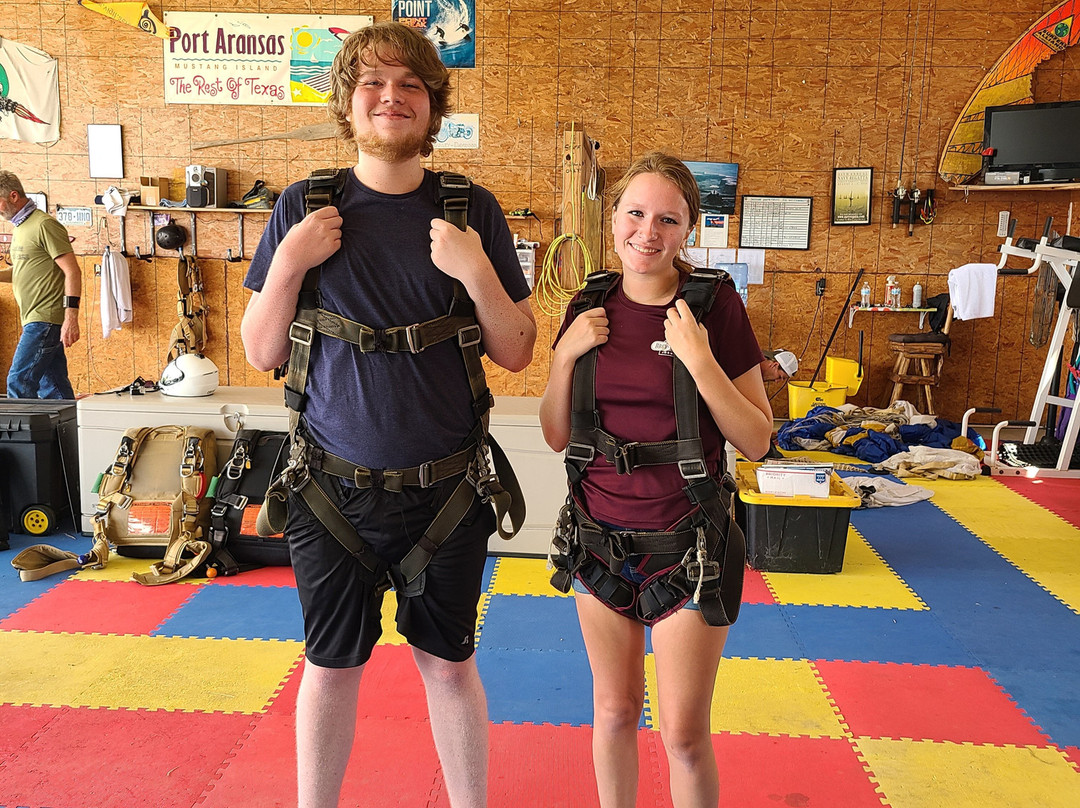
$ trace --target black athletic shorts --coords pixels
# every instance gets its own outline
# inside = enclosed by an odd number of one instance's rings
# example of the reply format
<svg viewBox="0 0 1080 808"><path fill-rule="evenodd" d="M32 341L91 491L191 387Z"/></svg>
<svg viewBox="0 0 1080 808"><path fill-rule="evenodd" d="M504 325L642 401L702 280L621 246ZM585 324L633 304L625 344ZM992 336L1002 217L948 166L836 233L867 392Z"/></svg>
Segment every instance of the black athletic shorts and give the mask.
<svg viewBox="0 0 1080 808"><path fill-rule="evenodd" d="M286 533L304 618L307 659L317 665L330 668L356 667L367 662L381 633L381 597L360 577L361 564L317 520L301 497L290 493ZM396 619L398 631L416 648L449 661L464 661L474 653L477 613L488 541L496 528L494 510L476 496L466 516L433 556L422 575L422 592L405 598L398 593ZM461 478L453 477L429 488L409 487L397 493L374 488L359 489L331 484L326 492L332 497L340 493L340 508L374 552L386 561L398 564L421 536Z"/></svg>

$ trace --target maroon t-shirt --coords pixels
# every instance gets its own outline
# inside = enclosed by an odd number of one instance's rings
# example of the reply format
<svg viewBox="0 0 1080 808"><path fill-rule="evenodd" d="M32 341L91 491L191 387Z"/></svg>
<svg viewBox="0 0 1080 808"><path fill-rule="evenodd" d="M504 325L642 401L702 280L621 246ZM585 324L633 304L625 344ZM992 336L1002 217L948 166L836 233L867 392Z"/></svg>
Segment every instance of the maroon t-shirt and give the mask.
<svg viewBox="0 0 1080 808"><path fill-rule="evenodd" d="M603 428L623 441L662 441L676 439L672 360L652 348L653 341L663 341L668 304L659 306L637 304L625 297L620 280L604 302L610 328L609 340L598 349L596 377L596 398ZM602 454L589 465L581 485L586 507L592 518L621 527L666 530L686 514L692 506L682 489L685 484L675 465L637 467L631 474L619 475ZM738 293L728 285L720 285L714 304L704 319L713 353L729 378L735 379L762 362L763 356ZM725 439L699 396L699 416L702 444L712 474L719 476ZM574 317L569 308L558 337Z"/></svg>

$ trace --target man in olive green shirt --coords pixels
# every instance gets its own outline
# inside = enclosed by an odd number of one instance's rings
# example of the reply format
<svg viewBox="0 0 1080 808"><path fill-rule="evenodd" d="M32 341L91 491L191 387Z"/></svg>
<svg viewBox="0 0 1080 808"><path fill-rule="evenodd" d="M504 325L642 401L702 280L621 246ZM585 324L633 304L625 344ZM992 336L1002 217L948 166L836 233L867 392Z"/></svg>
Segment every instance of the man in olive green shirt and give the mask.
<svg viewBox="0 0 1080 808"><path fill-rule="evenodd" d="M65 228L26 197L21 181L12 172L0 171L0 217L14 224L10 253L12 265L9 278L0 273L0 280L11 280L19 309L22 331L7 379L7 397L12 398L74 399L74 394L69 378L64 350L80 339L78 309L81 291L81 272Z"/></svg>

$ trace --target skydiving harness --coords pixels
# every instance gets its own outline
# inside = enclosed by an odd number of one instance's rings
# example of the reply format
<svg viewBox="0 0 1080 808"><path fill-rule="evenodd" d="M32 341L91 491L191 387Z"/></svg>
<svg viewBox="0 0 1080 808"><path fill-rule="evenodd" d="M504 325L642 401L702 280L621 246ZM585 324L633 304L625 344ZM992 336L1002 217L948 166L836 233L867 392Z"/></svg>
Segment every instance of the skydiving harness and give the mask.
<svg viewBox="0 0 1080 808"><path fill-rule="evenodd" d="M287 491L299 494L322 524L361 563L363 580L381 591L393 584L403 595L418 594L422 586L421 575L433 555L466 515L476 495L495 506L500 537L510 540L524 521L525 507L518 483L506 456L488 432L489 414L494 399L488 387L481 359L481 332L472 302L462 284L456 280L448 314L420 323L377 330L324 309L318 287L322 265L309 269L300 291L296 317L289 330L292 348L289 360L278 372L286 372L285 401L289 409L291 447L285 469L267 490L265 529L279 531L285 527ZM373 469L360 466L317 447L298 426L307 402L306 389L311 348L316 334L349 342L362 352L417 353L446 340L455 340L461 350L473 399L472 407L477 423L462 449L449 456L406 469ZM426 488L458 475L461 479L426 531L399 564L393 565L378 557L363 540L339 508L328 475L349 481L357 488L376 488L399 493L405 485ZM464 231L467 226L471 181L462 175L444 172L438 174L438 200L442 205L445 219ZM320 169L309 176L305 198L305 215L334 203L342 194L350 169ZM504 529L504 517L510 516L511 530Z"/></svg>
<svg viewBox="0 0 1080 808"><path fill-rule="evenodd" d="M562 592L568 592L575 576L608 607L649 626L679 609L692 598L708 625L723 626L734 623L740 609L746 539L731 515L736 484L728 473L719 481L710 475L700 439L697 388L687 368L673 356L673 378L677 439L650 443L623 440L604 430L596 404L596 347L577 360L573 377L570 439L564 457L571 492L560 512L549 557L553 567L552 584ZM668 531L643 531L614 528L598 523L583 508L579 485L590 462L600 453L623 475L643 466L675 464L686 484L683 489L694 508ZM720 283L733 284L726 272L701 269L692 273L682 287L682 295L699 323L710 309ZM589 275L573 309L575 315L602 305L620 276L603 270ZM645 556L637 571L645 577L643 582L635 585L619 574L630 556Z"/></svg>
<svg viewBox="0 0 1080 808"><path fill-rule="evenodd" d="M177 306L178 322L171 333L168 360L172 360L185 353L193 353L202 354L206 343L206 329L205 318L208 310L203 295L203 284L201 272L193 255L189 258L183 255L182 250L177 265L177 281L178 287Z"/></svg>

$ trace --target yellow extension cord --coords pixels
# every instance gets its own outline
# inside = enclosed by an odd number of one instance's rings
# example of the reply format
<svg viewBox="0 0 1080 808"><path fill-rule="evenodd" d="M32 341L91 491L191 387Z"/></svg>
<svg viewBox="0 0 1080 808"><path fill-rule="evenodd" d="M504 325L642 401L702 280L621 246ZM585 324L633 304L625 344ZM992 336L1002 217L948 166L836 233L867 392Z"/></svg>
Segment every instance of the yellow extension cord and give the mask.
<svg viewBox="0 0 1080 808"><path fill-rule="evenodd" d="M545 254L539 274L535 284L535 297L539 308L545 315L560 318L566 306L574 296L584 285L584 278L593 271L593 260L582 238L575 233L562 233L552 241ZM582 255L582 267L577 266L576 252L571 252L571 269L576 283L572 286L564 286L560 278L559 267L559 249L564 242L568 242L572 248L575 244Z"/></svg>

